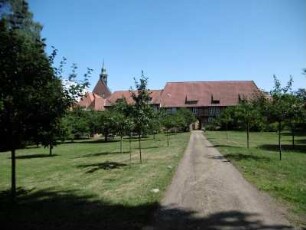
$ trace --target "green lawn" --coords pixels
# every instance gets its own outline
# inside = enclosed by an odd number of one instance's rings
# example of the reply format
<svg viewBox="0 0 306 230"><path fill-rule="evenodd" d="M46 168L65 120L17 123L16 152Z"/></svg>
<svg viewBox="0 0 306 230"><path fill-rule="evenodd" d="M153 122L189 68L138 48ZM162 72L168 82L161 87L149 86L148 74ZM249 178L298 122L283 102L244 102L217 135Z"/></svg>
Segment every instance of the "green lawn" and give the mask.
<svg viewBox="0 0 306 230"><path fill-rule="evenodd" d="M291 137L289 133L284 133L282 137L283 141L283 154L282 161L279 160L278 144L278 135L275 133L250 133L250 150L246 148L246 132L228 132L228 140L226 132L218 131L208 131L205 134L210 141L219 149L221 153L237 167L249 181L256 185L260 189L268 192L278 199L282 203L289 208L291 214L289 217L291 220L299 225L306 227L306 135L301 134L296 137L296 146L294 151L291 146Z"/></svg>
<svg viewBox="0 0 306 230"><path fill-rule="evenodd" d="M144 139L142 143L143 149L143 164L139 164L138 143L135 138L132 143L132 163L130 164L128 139L124 143L124 153L120 154L120 142L116 141L105 143L100 139L94 140L86 140L74 143L59 144L54 150L54 156L48 157L48 149L34 147L17 151L17 167L18 205L13 205L9 202L10 172L10 156L8 152L0 153L0 215L1 225L11 229L121 229L138 229L148 222L153 210L155 209L172 177L176 167L187 145L191 133L182 133L171 136L170 146L168 148L165 135L157 135L155 140L151 137ZM161 189L157 194L150 191L156 188Z"/></svg>

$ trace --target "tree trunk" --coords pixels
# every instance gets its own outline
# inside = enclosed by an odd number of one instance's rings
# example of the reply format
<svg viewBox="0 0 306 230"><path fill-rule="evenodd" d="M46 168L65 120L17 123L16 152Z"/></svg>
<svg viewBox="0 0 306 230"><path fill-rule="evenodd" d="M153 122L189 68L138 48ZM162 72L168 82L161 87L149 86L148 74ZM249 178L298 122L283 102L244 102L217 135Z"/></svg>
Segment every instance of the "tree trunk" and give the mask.
<svg viewBox="0 0 306 230"><path fill-rule="evenodd" d="M13 148L12 150L11 148L11 198L12 202L15 202L16 196L16 164L15 151L17 151Z"/></svg>
<svg viewBox="0 0 306 230"><path fill-rule="evenodd" d="M279 134L278 139L279 151L279 155L281 161L282 159L282 153L281 138L281 121L279 121L278 128L278 132Z"/></svg>
<svg viewBox="0 0 306 230"><path fill-rule="evenodd" d="M131 152L132 154L132 150L131 143L132 133L130 132L129 138L130 136L129 141L129 148L130 162L130 166L131 164L132 156Z"/></svg>
<svg viewBox="0 0 306 230"><path fill-rule="evenodd" d="M140 132L138 136L139 142L139 149L140 159L140 163L142 163L142 157L141 144L141 136Z"/></svg>
<svg viewBox="0 0 306 230"><path fill-rule="evenodd" d="M53 145L51 143L49 146L49 156L52 156Z"/></svg>
<svg viewBox="0 0 306 230"><path fill-rule="evenodd" d="M106 130L104 133L104 141L107 142L108 140L108 132Z"/></svg>
<svg viewBox="0 0 306 230"><path fill-rule="evenodd" d="M121 154L123 151L122 150L122 146L123 136L121 134L120 139L120 150Z"/></svg>
<svg viewBox="0 0 306 230"><path fill-rule="evenodd" d="M249 150L249 122L247 122L247 147Z"/></svg>
<svg viewBox="0 0 306 230"><path fill-rule="evenodd" d="M169 133L168 129L166 134L167 138L167 146L169 146Z"/></svg>
<svg viewBox="0 0 306 230"><path fill-rule="evenodd" d="M130 132L129 138L130 136L129 141L129 151L131 154L132 148L131 144L132 146L131 142L132 143L131 139L132 137L132 133Z"/></svg>
<svg viewBox="0 0 306 230"><path fill-rule="evenodd" d="M292 139L292 147L294 150L295 146L295 125L293 124L291 124Z"/></svg>
<svg viewBox="0 0 306 230"><path fill-rule="evenodd" d="M227 143L229 139L228 130L228 123L226 123L226 131L227 141Z"/></svg>

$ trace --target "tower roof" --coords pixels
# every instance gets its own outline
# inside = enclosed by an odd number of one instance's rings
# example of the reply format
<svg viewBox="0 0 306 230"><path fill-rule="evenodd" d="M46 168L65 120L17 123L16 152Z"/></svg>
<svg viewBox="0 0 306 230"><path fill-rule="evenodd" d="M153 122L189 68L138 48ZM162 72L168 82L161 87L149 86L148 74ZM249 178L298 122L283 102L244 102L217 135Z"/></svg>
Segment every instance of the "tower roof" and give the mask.
<svg viewBox="0 0 306 230"><path fill-rule="evenodd" d="M109 97L111 94L111 92L107 85L105 81L102 81L104 80L100 78L96 84L94 88L93 93L94 93L102 97L103 98Z"/></svg>

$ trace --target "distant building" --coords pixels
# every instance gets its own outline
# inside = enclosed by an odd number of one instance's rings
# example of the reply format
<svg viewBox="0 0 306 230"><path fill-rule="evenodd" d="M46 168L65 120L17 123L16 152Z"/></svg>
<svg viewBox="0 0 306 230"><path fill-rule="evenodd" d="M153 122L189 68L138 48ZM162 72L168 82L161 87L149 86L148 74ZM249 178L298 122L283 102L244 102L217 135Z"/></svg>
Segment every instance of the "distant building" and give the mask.
<svg viewBox="0 0 306 230"><path fill-rule="evenodd" d="M247 99L252 97L260 91L253 81L189 81L187 82L167 82L163 90L151 90L151 104L156 109L165 108L170 113L175 113L178 108L189 108L195 115L199 122L199 128L209 123L216 117L227 107L237 105L242 100ZM87 93L78 104L86 109L104 110L112 106L124 97L128 103L134 103L129 90L117 91L111 93L107 86L107 76L105 68L103 67L99 79L92 93Z"/></svg>
<svg viewBox="0 0 306 230"><path fill-rule="evenodd" d="M107 99L110 95L111 97L111 92L108 87L107 85L107 81L108 75L105 68L104 67L104 62L103 64L99 78L99 79L94 88L93 92L87 92L84 97L82 97L78 103L78 105L86 109L98 110L102 110L106 109L104 108L106 101L106 97Z"/></svg>

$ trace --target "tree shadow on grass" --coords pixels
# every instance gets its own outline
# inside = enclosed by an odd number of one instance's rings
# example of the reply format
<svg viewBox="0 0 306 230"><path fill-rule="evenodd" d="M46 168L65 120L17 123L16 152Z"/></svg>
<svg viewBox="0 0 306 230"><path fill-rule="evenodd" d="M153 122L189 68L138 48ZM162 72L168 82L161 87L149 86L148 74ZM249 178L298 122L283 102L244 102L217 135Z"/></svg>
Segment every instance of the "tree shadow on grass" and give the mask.
<svg viewBox="0 0 306 230"><path fill-rule="evenodd" d="M241 148L238 146L225 145L221 144L215 144L217 145L207 146L207 148L211 148L224 147L230 148L234 147L237 148Z"/></svg>
<svg viewBox="0 0 306 230"><path fill-rule="evenodd" d="M111 143L118 142L121 140L115 139L110 139L107 141L106 141L103 139L90 139L88 140L87 138L87 140L76 142L74 143L79 143L84 144L82 143L87 144L94 144L103 143L107 144L105 143Z"/></svg>
<svg viewBox="0 0 306 230"><path fill-rule="evenodd" d="M299 137L302 136L306 137L306 133L305 132L301 132L297 131L297 133L296 131L294 135L297 137L298 135ZM280 135L285 136L292 136L292 133L290 132L282 132L282 134Z"/></svg>
<svg viewBox="0 0 306 230"><path fill-rule="evenodd" d="M306 153L306 145L295 145L294 149L292 145L284 144L286 145L282 145L282 150L288 151L292 151L302 153ZM263 144L265 145L260 145L259 148L265 150L277 152L279 152L279 146L276 144L272 145L274 144Z"/></svg>
<svg viewBox="0 0 306 230"><path fill-rule="evenodd" d="M108 151L105 152L93 153L92 153L80 156L81 157L76 157L78 158L95 157L108 155L123 154L129 153L129 151L123 151L122 153L119 151L112 152Z"/></svg>
<svg viewBox="0 0 306 230"><path fill-rule="evenodd" d="M87 164L79 165L78 168L86 168L90 169L85 172L87 173L93 173L98 170L111 170L116 169L127 166L127 164L123 163L114 162L108 161L106 161L101 163Z"/></svg>
<svg viewBox="0 0 306 230"><path fill-rule="evenodd" d="M78 195L78 191L74 190L60 191L44 190L32 192L23 191L23 193L19 192L18 203L13 205L9 201L9 194L2 192L0 195L1 206L0 207L0 213L1 229L6 230L6 229L23 230L33 229L56 230L70 230L81 229L87 230L94 229L92 230L124 229L141 229L150 218L150 213L157 207L157 203L149 203L141 205L132 206L121 204L112 203L108 201L102 200L92 195Z"/></svg>
<svg viewBox="0 0 306 230"><path fill-rule="evenodd" d="M75 190L71 190L61 191L44 189L46 190L29 191L19 190L17 204L13 204L9 202L9 193L5 192L0 193L0 213L1 229L27 230L32 229L57 230L73 230L78 229L87 230L91 229L96 230L124 229L128 230L137 229L205 229L212 230L227 229L290 229L290 226L278 225L265 225L261 221L256 219L257 214L234 211L220 212L214 213L206 217L194 217L195 211L172 207L159 207L158 203L150 202L144 204L134 205L115 203L98 198L93 195L78 195L82 192ZM152 218L152 213L157 210L156 215Z"/></svg>
<svg viewBox="0 0 306 230"><path fill-rule="evenodd" d="M142 147L141 149L152 149L159 148L159 146L150 146L146 147ZM140 148L135 148L138 149Z"/></svg>
<svg viewBox="0 0 306 230"><path fill-rule="evenodd" d="M258 156L251 153L247 154L237 153L233 153L235 154L225 154L224 156L229 159L231 160L232 159L237 161L246 160L250 160L263 161L268 162L272 160L268 157L262 156Z"/></svg>
<svg viewBox="0 0 306 230"><path fill-rule="evenodd" d="M51 154L53 155L45 154L28 154L30 155L26 155L16 156L16 159L26 159L41 158L50 158L58 156L57 154Z"/></svg>
<svg viewBox="0 0 306 230"><path fill-rule="evenodd" d="M295 141L297 142L295 143L306 144L306 139L300 139Z"/></svg>

